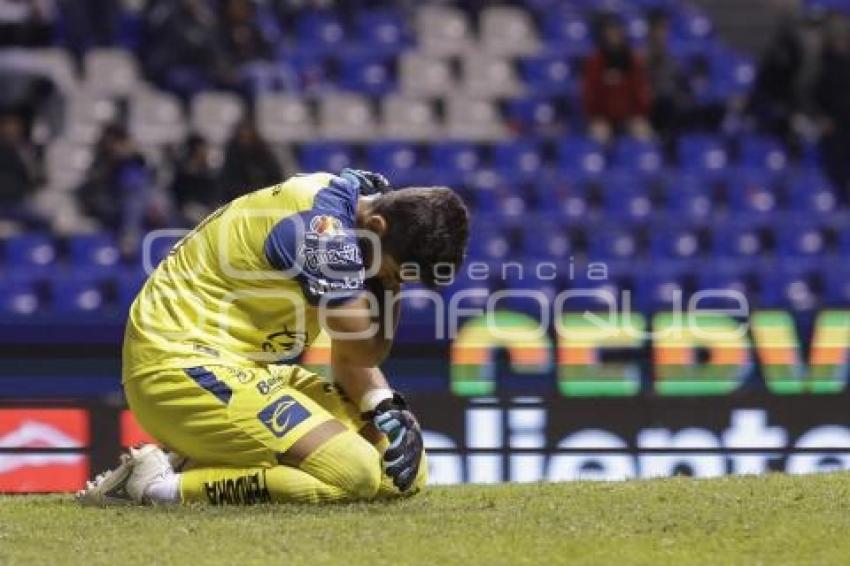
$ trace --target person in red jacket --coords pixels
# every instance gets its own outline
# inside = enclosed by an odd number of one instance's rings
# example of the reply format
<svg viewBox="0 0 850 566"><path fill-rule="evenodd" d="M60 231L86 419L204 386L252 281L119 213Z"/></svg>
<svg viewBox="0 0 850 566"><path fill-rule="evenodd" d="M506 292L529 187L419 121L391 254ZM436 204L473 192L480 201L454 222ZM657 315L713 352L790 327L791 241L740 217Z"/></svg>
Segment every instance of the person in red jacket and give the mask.
<svg viewBox="0 0 850 566"><path fill-rule="evenodd" d="M652 135L648 119L651 105L651 95L649 82L643 59L631 49L622 23L614 16L606 16L601 20L598 30L597 48L586 61L583 72L582 85L583 106L589 121L590 135L602 142L609 140L612 134L626 132L638 138L646 138Z"/></svg>

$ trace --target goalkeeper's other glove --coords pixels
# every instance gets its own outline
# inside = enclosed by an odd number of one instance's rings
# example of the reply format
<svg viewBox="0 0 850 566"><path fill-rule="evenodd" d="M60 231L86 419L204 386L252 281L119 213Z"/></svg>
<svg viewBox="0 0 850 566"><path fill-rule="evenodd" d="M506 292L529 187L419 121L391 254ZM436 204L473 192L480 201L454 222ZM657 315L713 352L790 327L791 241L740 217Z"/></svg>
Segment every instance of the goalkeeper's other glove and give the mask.
<svg viewBox="0 0 850 566"><path fill-rule="evenodd" d="M364 170L347 168L341 171L340 176L341 177L354 182L358 184L361 196L368 196L390 192L392 188L387 178L381 174Z"/></svg>
<svg viewBox="0 0 850 566"><path fill-rule="evenodd" d="M398 393L394 393L393 399L386 399L377 405L376 409L363 414L364 418L371 420L374 425L388 437L390 444L384 454L385 469L388 476L392 478L394 485L402 492L410 488L417 477L423 450L423 441L421 432L418 422L409 410L405 399Z"/></svg>

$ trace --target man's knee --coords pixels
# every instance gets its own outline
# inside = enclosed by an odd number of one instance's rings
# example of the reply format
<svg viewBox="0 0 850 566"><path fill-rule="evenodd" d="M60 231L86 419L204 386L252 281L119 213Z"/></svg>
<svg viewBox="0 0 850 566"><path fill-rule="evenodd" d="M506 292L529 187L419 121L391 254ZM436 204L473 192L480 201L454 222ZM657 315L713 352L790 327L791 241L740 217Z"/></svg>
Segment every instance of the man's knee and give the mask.
<svg viewBox="0 0 850 566"><path fill-rule="evenodd" d="M331 438L318 448L303 461L300 468L324 482L344 490L354 499L373 499L380 488L382 472L380 457L374 447L353 431L346 431Z"/></svg>

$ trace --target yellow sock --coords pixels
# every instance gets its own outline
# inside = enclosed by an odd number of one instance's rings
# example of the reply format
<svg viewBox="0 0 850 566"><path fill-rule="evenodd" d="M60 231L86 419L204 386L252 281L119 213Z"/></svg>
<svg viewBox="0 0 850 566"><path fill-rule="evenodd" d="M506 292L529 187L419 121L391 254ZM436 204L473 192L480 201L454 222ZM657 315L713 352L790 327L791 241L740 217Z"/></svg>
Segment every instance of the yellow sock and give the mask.
<svg viewBox="0 0 850 566"><path fill-rule="evenodd" d="M298 469L286 466L277 466L270 468L200 468L181 473L180 490L181 502L202 502L214 504L242 504L302 502L307 503L314 503L344 499L346 493L337 487L328 485Z"/></svg>
<svg viewBox="0 0 850 566"><path fill-rule="evenodd" d="M216 504L250 504L268 502L302 502L311 503L367 499L375 498L381 483L382 472L379 453L366 441L354 432L347 431L333 437L321 445L301 463L300 469L284 466L277 466L270 468L196 468L180 474L180 493L182 502L204 502Z"/></svg>

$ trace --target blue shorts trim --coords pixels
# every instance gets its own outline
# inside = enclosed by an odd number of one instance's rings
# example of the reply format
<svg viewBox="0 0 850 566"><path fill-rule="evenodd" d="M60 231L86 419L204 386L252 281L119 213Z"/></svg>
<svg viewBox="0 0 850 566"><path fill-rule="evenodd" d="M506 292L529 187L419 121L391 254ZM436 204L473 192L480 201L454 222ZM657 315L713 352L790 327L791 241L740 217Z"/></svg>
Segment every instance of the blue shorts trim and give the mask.
<svg viewBox="0 0 850 566"><path fill-rule="evenodd" d="M233 393L231 388L225 383L219 380L213 373L203 366L189 368L184 370L187 375L201 387L214 395L225 405L229 404Z"/></svg>

